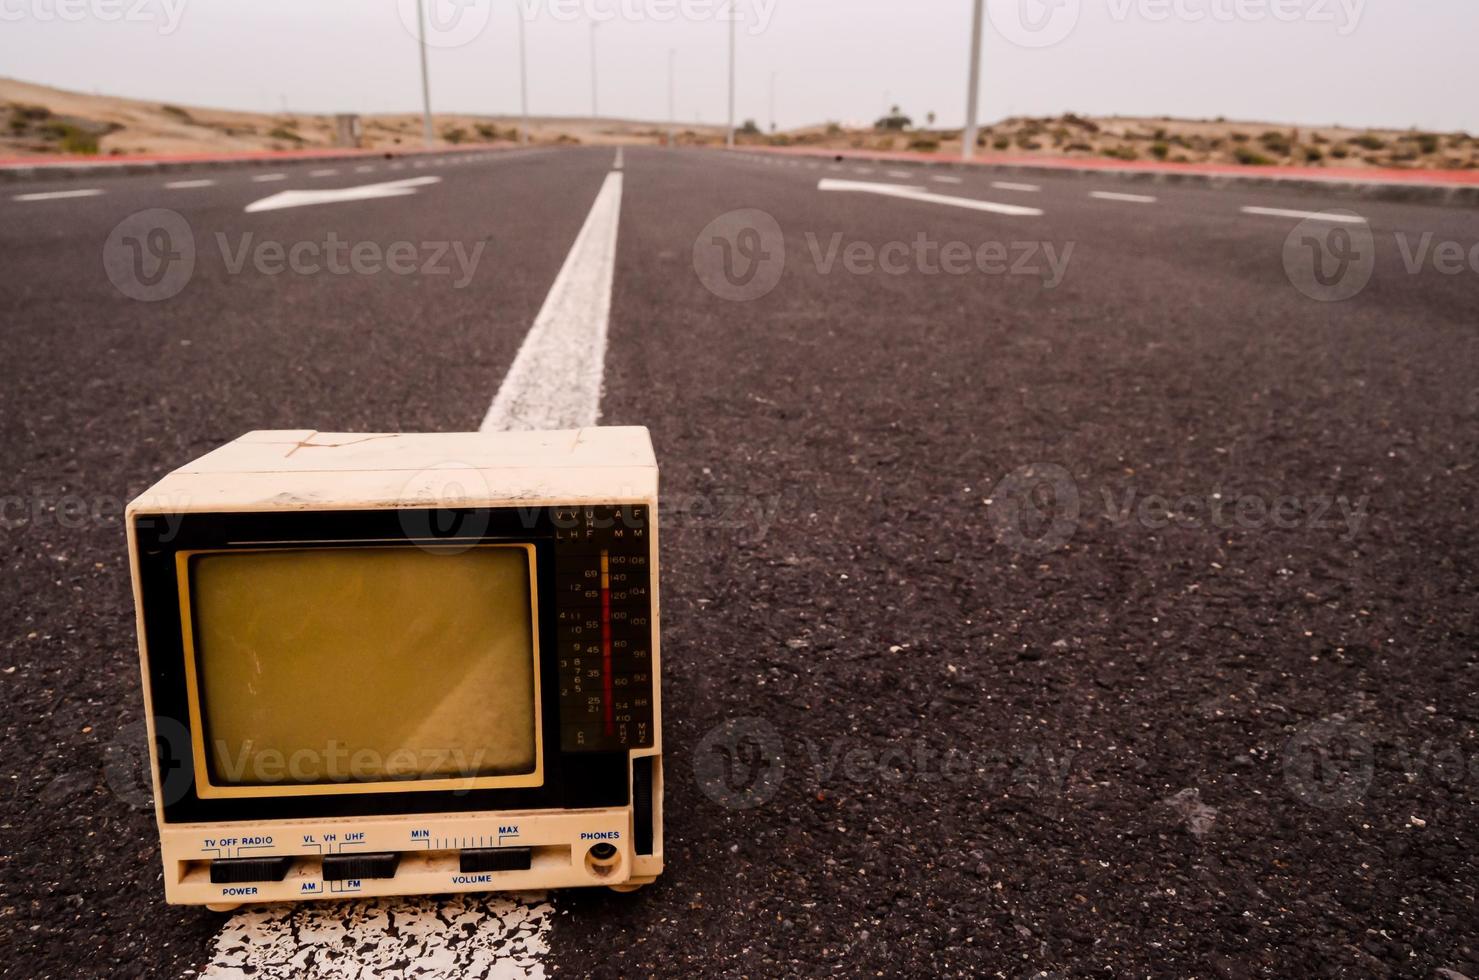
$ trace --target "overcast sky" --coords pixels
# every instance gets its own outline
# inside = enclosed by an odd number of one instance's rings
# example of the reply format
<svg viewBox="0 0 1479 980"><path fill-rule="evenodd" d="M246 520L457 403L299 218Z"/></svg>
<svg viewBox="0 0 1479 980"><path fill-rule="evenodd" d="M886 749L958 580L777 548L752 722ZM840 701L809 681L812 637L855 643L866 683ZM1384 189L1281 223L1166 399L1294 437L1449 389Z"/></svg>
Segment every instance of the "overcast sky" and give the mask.
<svg viewBox="0 0 1479 980"><path fill-rule="evenodd" d="M1479 3L1474 0L989 0L983 45L982 121L1013 114L1112 113L1479 130ZM419 109L419 70L414 36L415 0L0 0L0 74L73 89L184 104L263 110L376 112ZM682 121L722 122L726 113L727 29L716 0L428 0L433 109L508 114L518 110L518 21L526 24L530 110L536 114L586 115L591 109L590 42L595 18L601 115L666 118L668 50L677 50L677 116ZM776 118L782 128L828 120L869 121L895 102L919 120L933 110L942 125L959 125L964 116L971 0L738 0L738 116L768 124L771 77L776 78Z"/></svg>

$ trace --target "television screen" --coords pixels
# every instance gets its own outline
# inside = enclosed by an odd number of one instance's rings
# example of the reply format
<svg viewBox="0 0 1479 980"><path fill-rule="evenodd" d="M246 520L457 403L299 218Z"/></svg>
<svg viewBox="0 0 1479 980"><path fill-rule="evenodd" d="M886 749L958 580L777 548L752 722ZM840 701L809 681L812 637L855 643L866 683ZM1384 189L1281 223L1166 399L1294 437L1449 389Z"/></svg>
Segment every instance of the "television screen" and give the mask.
<svg viewBox="0 0 1479 980"><path fill-rule="evenodd" d="M191 694L209 786L199 787L214 796L257 795L270 786L300 793L316 786L517 776L537 775L539 765L536 631L531 594L532 547L491 545L453 551L406 547L361 547L194 553L188 557L187 673L194 673Z"/></svg>

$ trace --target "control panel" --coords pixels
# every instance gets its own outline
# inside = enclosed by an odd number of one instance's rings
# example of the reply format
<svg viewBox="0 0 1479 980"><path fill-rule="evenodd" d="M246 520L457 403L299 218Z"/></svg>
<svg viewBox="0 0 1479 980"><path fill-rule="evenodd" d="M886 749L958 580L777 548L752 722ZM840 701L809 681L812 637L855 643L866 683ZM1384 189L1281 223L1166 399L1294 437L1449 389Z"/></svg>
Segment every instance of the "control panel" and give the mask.
<svg viewBox="0 0 1479 980"><path fill-rule="evenodd" d="M556 603L562 751L569 752L604 752L653 746L653 702L650 523L647 505L553 507L557 576Z"/></svg>

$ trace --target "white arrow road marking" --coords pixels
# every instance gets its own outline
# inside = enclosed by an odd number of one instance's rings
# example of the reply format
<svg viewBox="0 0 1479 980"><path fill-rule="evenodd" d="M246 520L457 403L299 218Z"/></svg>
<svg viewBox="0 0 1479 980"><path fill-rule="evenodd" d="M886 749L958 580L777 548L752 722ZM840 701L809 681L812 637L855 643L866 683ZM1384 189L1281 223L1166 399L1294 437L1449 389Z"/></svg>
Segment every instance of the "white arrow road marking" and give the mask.
<svg viewBox="0 0 1479 980"><path fill-rule="evenodd" d="M935 193L918 186L888 184L823 178L818 185L818 190L868 193L929 203L939 204L1012 216L1041 216L1044 212L1039 209Z"/></svg>
<svg viewBox="0 0 1479 980"><path fill-rule="evenodd" d="M1366 223L1366 219L1358 215L1338 212L1321 212L1250 206L1240 208L1243 213L1265 216L1292 218L1307 220L1317 220L1341 223Z"/></svg>
<svg viewBox="0 0 1479 980"><path fill-rule="evenodd" d="M572 247L482 423L481 431L578 428L595 424L598 419L623 182L621 171L610 171Z"/></svg>
<svg viewBox="0 0 1479 980"><path fill-rule="evenodd" d="M554 908L543 899L529 902L489 895L456 895L436 897L262 906L237 913L218 934L212 959L200 974L201 980L242 980L246 978L303 978L307 980L383 980L390 977L475 978L490 980L542 980Z"/></svg>
<svg viewBox="0 0 1479 980"><path fill-rule="evenodd" d="M415 194L416 188L440 182L441 178L436 176L426 176L352 187L318 190L288 190L256 201L246 206L245 211L249 213L312 205L404 196Z"/></svg>

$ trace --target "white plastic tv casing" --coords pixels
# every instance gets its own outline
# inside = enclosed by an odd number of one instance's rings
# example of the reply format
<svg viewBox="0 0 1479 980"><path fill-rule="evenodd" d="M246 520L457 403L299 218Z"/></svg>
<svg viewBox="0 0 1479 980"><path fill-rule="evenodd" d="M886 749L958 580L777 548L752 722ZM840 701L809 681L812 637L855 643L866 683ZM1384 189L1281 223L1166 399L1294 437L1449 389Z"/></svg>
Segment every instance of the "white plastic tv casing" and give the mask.
<svg viewBox="0 0 1479 980"><path fill-rule="evenodd" d="M559 431L411 434L345 434L306 430L252 431L174 471L130 503L126 513L145 705L152 705L134 525L138 517L202 513L484 507L538 507L581 504L646 504L649 522L654 734L652 747L630 750L629 757L653 757L653 853L633 853L633 806L578 810L500 811L180 824L165 823L158 758L149 752L167 902L227 909L250 903L484 891L526 891L600 884L627 891L651 882L663 869L657 493L658 471L648 431L642 427L593 427ZM347 853L402 852L395 877L344 882L324 881L318 865L330 848ZM283 881L213 885L208 874L211 858L295 856ZM457 851L478 846L530 846L533 856L529 870L461 873ZM616 845L616 859L592 866L586 857L594 839ZM150 747L156 744L155 718L146 711ZM499 833L516 826L516 836Z"/></svg>

